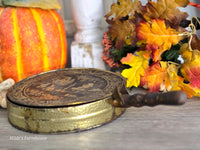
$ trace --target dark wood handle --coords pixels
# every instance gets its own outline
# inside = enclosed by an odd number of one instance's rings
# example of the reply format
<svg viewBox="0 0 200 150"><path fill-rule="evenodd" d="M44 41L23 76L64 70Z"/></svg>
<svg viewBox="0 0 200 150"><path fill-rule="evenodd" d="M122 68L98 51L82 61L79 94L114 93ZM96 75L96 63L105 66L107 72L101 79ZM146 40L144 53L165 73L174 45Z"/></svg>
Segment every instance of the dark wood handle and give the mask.
<svg viewBox="0 0 200 150"><path fill-rule="evenodd" d="M114 106L119 107L128 107L132 106L137 107L147 106L166 105L180 105L184 104L187 100L187 96L185 92L181 91L177 91L165 92L166 93L160 92L149 92L146 90L141 90L138 88L132 89L133 95L130 95L125 85L125 82L114 89L112 97L113 97L114 102Z"/></svg>
<svg viewBox="0 0 200 150"><path fill-rule="evenodd" d="M173 92L160 93L156 93L140 94L136 94L132 95L126 94L120 96L122 96L122 100L121 105L123 107L128 107L132 106L137 107L148 106L165 105L181 105L185 103L187 99L187 96L185 92L181 91L171 91Z"/></svg>

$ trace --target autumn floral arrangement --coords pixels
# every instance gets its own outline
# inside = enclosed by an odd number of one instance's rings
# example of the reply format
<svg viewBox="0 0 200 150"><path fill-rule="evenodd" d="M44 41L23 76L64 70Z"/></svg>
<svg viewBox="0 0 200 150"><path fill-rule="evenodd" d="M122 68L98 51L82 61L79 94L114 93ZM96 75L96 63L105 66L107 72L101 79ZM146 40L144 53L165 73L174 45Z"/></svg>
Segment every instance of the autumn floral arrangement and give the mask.
<svg viewBox="0 0 200 150"><path fill-rule="evenodd" d="M187 93L188 97L196 96L200 96L200 40L196 33L200 26L200 22L198 18L194 16L191 20L187 20L188 15L187 12L183 12L178 8L190 5L200 8L200 6L188 0L160 0L154 1L150 0L144 5L138 0L118 0L117 3L113 3L111 7L111 11L107 14L105 16L107 22L110 26L106 33L105 31L102 43L104 46L104 51L101 58L112 68L116 68L121 69L121 73L127 80L127 87L131 88L134 87L142 87L146 88L151 92L182 90ZM183 61L179 61L181 56Z"/></svg>

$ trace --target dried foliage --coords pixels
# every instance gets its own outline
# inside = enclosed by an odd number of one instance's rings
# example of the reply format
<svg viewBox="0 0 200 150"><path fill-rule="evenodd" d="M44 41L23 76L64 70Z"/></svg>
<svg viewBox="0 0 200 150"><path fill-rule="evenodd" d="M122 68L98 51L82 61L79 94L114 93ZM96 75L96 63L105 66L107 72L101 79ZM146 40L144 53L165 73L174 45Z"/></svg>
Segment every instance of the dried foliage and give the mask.
<svg viewBox="0 0 200 150"><path fill-rule="evenodd" d="M199 4L192 3L188 0L158 0L156 1L148 0L147 4L143 6L139 0L131 1L133 0L118 0L118 2L113 4L109 13L105 15L107 22L110 26L106 37L104 36L103 44L105 48L104 54L108 57L103 56L103 60L108 63L112 67L114 67L113 60L120 60L122 65L117 64L120 68L124 65L128 66L127 68L123 69L122 74L127 80L127 87L137 87L139 86L148 88L150 92L181 90L185 91L189 97L196 96L200 96L200 40L196 35L196 30L200 28L200 20L194 16L191 21L186 20L188 16L187 12L180 11L179 7L186 7L188 4L199 8ZM183 64L179 60L179 56L183 58Z"/></svg>

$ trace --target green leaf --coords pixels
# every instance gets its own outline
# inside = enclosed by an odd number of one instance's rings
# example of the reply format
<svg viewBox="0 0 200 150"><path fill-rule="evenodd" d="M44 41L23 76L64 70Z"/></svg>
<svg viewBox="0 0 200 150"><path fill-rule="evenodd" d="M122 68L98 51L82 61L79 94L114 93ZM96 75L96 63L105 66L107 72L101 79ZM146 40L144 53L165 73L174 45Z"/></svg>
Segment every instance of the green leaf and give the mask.
<svg viewBox="0 0 200 150"><path fill-rule="evenodd" d="M137 47L132 47L131 45L127 45L125 44L123 48L120 50L115 49L113 52L113 54L116 60L119 61L124 57L126 57L127 53L134 53L137 49Z"/></svg>
<svg viewBox="0 0 200 150"><path fill-rule="evenodd" d="M179 52L180 48L183 44L188 42L188 39L186 38L182 40L177 44L171 47L170 50L166 51L161 55L162 59L162 61L167 61L178 62L178 58L180 54Z"/></svg>

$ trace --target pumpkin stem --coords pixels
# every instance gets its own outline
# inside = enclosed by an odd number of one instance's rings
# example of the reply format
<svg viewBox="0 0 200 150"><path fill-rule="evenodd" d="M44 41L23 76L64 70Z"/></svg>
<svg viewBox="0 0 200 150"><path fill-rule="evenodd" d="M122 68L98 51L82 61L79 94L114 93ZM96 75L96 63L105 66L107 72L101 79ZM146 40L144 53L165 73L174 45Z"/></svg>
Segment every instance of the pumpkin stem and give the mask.
<svg viewBox="0 0 200 150"><path fill-rule="evenodd" d="M49 9L61 9L61 7L59 3L58 4L58 0L0 0L0 6L6 7L10 6L21 7L29 7L34 8Z"/></svg>

